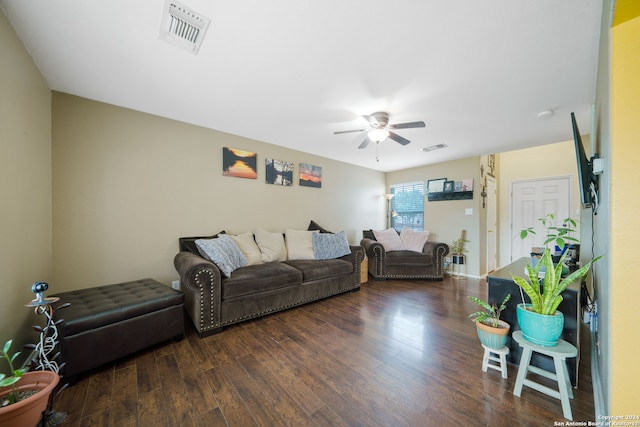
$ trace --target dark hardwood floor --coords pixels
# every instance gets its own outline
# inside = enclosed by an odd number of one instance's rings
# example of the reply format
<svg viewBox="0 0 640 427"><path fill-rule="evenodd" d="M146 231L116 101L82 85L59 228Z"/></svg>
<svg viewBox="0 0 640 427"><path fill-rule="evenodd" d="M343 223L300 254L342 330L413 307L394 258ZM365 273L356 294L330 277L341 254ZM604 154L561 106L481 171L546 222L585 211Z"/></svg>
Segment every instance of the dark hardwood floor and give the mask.
<svg viewBox="0 0 640 427"><path fill-rule="evenodd" d="M226 328L221 334L199 339L188 322L186 338L179 342L168 342L88 374L56 397L54 408L70 412L65 426L306 426L525 426L553 426L556 421L565 421L559 401L528 388L524 389L520 398L512 394L518 366L508 365L509 379L502 379L498 371L481 372L483 350L479 343L474 325L466 316L477 308L465 296L474 295L487 298L486 281L447 278L442 282L416 281L368 281L359 292L345 294ZM588 331L583 327L579 386L571 403L574 420L593 421L594 412L590 373Z"/></svg>

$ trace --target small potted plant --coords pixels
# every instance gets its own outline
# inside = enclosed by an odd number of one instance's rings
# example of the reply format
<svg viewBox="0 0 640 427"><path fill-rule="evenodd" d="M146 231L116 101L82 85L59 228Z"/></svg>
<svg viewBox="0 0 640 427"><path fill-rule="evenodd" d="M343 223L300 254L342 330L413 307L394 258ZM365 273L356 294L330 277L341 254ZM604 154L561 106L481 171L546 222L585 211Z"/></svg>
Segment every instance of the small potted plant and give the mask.
<svg viewBox="0 0 640 427"><path fill-rule="evenodd" d="M522 303L517 305L516 314L524 338L536 344L544 346L556 346L564 327L564 315L557 309L563 299L561 294L573 281L581 279L587 275L593 263L599 260L601 256L594 258L585 265L569 274L569 269L563 264L567 253L564 249L567 242L579 242L569 234L575 231L576 221L568 218L563 221L563 226L559 227L554 226L555 215L549 214L539 219L547 231L544 243L545 247L538 263L526 265L527 278L517 276L512 273L512 277L515 283L529 296L531 303L526 303L522 294ZM549 244L553 244L561 253L555 264ZM535 232L531 227L521 231L520 237L524 239Z"/></svg>
<svg viewBox="0 0 640 427"><path fill-rule="evenodd" d="M24 369L14 367L14 363L20 352L11 355L9 351L12 344L12 339L5 343L0 355L0 359L5 360L9 368L9 375L0 372L0 427L19 426L35 426L40 420L47 406L50 394L59 382L59 377L57 373L48 370L28 372Z"/></svg>
<svg viewBox="0 0 640 427"><path fill-rule="evenodd" d="M468 251L464 247L464 243L470 242L463 237L461 237L453 241L451 245L451 250L453 262L455 264L464 264L464 253Z"/></svg>
<svg viewBox="0 0 640 427"><path fill-rule="evenodd" d="M511 294L507 294L499 306L495 300L492 304L473 296L468 296L469 299L484 309L470 314L469 317L476 323L477 331L481 344L492 349L499 349L505 346L507 341L510 329L510 325L506 322L500 319L500 314L506 307L507 302L510 300Z"/></svg>

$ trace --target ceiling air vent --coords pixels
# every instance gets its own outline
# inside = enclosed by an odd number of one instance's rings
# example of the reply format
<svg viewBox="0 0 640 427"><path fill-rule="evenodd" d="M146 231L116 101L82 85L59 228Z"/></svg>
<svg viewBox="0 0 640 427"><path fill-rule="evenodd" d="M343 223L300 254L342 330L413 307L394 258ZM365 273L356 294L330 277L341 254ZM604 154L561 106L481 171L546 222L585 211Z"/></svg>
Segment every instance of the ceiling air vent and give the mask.
<svg viewBox="0 0 640 427"><path fill-rule="evenodd" d="M427 147L420 149L424 152L427 152L439 149L445 148L448 146L445 144L439 144L435 145Z"/></svg>
<svg viewBox="0 0 640 427"><path fill-rule="evenodd" d="M175 1L167 1L165 7L159 35L162 40L188 51L197 54L210 22L210 19Z"/></svg>

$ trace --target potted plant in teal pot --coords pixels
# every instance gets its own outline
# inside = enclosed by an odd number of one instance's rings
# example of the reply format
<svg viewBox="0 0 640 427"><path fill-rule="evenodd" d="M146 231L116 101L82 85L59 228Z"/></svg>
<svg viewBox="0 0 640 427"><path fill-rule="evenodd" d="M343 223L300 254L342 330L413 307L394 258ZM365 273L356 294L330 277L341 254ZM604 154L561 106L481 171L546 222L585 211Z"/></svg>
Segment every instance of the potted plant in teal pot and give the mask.
<svg viewBox="0 0 640 427"><path fill-rule="evenodd" d="M592 264L603 257L596 257L580 268L571 273L564 263L567 254L564 248L567 241L578 241L568 235L575 230L570 226L575 226L575 220L565 219L562 227L552 226L553 214L550 214L540 220L547 229L547 238L543 244L547 245L552 243L562 251L558 262L554 264L550 247L544 248L540 261L534 265L527 264L526 268L527 278L522 277L511 274L513 280L529 297L532 303L525 303L523 294L521 303L516 307L516 316L525 339L539 345L550 347L556 346L564 328L564 315L557 309L562 301L562 293L574 280L581 279L587 275ZM521 232L520 237L524 238L529 234L533 233L530 228Z"/></svg>
<svg viewBox="0 0 640 427"><path fill-rule="evenodd" d="M499 306L495 300L492 305L474 296L468 296L469 299L485 310L472 313L469 316L476 324L477 333L482 345L492 349L499 349L505 346L509 335L510 328L510 324L500 319L500 315L512 295L507 294Z"/></svg>

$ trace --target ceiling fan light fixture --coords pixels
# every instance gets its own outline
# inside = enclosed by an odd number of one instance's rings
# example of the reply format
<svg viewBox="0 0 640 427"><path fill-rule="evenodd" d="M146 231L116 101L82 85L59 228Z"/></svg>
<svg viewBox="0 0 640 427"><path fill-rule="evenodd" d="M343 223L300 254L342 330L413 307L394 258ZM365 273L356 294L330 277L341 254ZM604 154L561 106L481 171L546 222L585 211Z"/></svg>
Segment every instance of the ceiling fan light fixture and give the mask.
<svg viewBox="0 0 640 427"><path fill-rule="evenodd" d="M389 131L385 129L374 129L368 132L368 138L377 143L384 141L385 139L389 137Z"/></svg>

